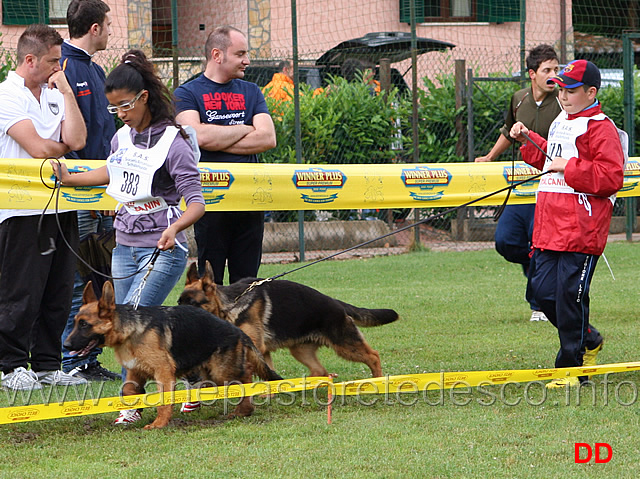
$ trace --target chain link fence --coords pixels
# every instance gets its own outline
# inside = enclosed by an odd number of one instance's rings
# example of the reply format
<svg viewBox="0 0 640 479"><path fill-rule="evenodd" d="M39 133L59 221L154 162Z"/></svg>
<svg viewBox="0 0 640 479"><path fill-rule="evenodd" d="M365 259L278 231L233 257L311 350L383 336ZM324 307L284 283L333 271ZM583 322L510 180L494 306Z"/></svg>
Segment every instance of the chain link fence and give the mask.
<svg viewBox="0 0 640 479"><path fill-rule="evenodd" d="M300 109L296 112L294 100L269 104L276 124L278 147L261 155L262 162L336 164L465 162L489 151L499 135L511 94L525 84L522 73L527 49L544 42L554 45L563 63L577 57L596 61L612 79L600 96L606 113L623 126L622 33L637 28L639 2L627 0L552 0L545 2L518 0L452 0L445 2L420 0L328 1L296 0L145 0L115 0L107 2L111 6L112 32L107 50L97 53L95 59L109 72L128 48L141 48L152 58L164 80L173 88L202 71L206 36L216 26L228 24L247 32L251 62L245 78L264 87L271 79L281 60L294 60ZM438 209L410 208L393 210L359 210L275 211L266 213L265 252L297 251L295 259L304 259L305 251L343 249L439 213ZM405 248L420 244L430 247L445 242L481 242L492 245L494 207L468 207L371 246L382 248ZM65 17L68 0L3 0L0 45L0 80L15 66L16 40L27 23L44 22L57 26L65 38ZM615 216L624 215L629 205L624 201L617 202ZM639 47L634 43L632 65Z"/></svg>

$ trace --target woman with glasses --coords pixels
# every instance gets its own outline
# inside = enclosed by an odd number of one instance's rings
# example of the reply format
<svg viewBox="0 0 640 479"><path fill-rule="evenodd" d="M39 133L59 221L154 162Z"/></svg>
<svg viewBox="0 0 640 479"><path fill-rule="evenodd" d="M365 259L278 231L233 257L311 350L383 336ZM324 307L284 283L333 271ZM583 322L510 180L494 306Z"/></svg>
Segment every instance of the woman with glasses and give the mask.
<svg viewBox="0 0 640 479"><path fill-rule="evenodd" d="M117 304L135 303L141 306L156 306L162 304L181 276L187 264L187 242L183 230L198 220L204 213L205 209L196 157L197 142L193 144L188 133L176 123L171 93L154 72L154 68L141 50L131 50L123 56L121 63L106 77L105 88L109 112L117 114L124 124L116 133L111 142L111 153L105 166L86 172L70 174L65 164L51 163L62 184L66 186L91 186L108 184L106 192L119 202L119 209L114 221L116 244L112 254L112 272L114 279L115 300ZM115 424L127 424L142 419L139 410L126 410L121 412ZM146 266L157 248L160 253L144 283L143 279L149 270ZM178 206L182 197L188 207L183 213Z"/></svg>

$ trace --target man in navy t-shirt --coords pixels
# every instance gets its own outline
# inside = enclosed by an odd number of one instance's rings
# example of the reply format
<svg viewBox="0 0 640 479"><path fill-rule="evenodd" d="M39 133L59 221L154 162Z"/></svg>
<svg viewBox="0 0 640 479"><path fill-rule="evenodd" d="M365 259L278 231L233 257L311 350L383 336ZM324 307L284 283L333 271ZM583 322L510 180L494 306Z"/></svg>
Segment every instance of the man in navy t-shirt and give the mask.
<svg viewBox="0 0 640 479"><path fill-rule="evenodd" d="M202 162L257 162L257 155L276 146L275 129L262 92L257 85L243 80L245 68L249 65L247 40L244 34L234 27L224 26L216 29L210 34L205 45L206 65L204 73L198 78L183 85L175 90L178 123L191 126L196 130ZM215 283L223 284L225 264L228 264L230 284L246 277L256 277L261 262L264 215L263 211L245 212L208 211L194 226L198 255L199 270L202 275L207 260L212 264Z"/></svg>

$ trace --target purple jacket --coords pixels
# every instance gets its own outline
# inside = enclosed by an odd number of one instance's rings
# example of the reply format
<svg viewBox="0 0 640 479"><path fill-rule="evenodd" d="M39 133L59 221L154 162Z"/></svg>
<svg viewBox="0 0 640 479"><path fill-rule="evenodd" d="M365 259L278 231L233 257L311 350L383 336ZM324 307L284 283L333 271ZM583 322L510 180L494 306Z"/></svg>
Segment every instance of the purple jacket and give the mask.
<svg viewBox="0 0 640 479"><path fill-rule="evenodd" d="M199 171L190 142L178 134L173 142L163 165L156 172L153 179L152 194L164 198L168 205L177 207L182 196L187 206L193 202L205 204L203 197ZM162 233L168 227L169 222L173 223L180 217L175 215L169 221L167 212L177 208L141 215L131 215L122 207L117 213L114 223L114 227L116 231L116 242L123 245L138 247L155 247ZM154 146L161 137L170 122L165 121L152 125L141 133L131 128L131 138L134 145L141 148L147 149ZM118 141L116 133L111 142L111 153L118 151ZM186 246L186 235L182 232L177 235L176 240Z"/></svg>

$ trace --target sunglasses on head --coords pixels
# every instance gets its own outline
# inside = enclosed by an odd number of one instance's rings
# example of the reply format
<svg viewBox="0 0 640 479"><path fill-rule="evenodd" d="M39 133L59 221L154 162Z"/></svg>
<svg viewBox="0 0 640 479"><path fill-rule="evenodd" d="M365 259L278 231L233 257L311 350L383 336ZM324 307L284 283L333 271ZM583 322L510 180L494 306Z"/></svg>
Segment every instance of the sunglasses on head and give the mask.
<svg viewBox="0 0 640 479"><path fill-rule="evenodd" d="M135 107L135 103L140 97L145 90L141 90L141 91L137 93L135 97L131 100L120 104L121 105L107 105L107 109L109 113L114 114L120 111L129 111Z"/></svg>

